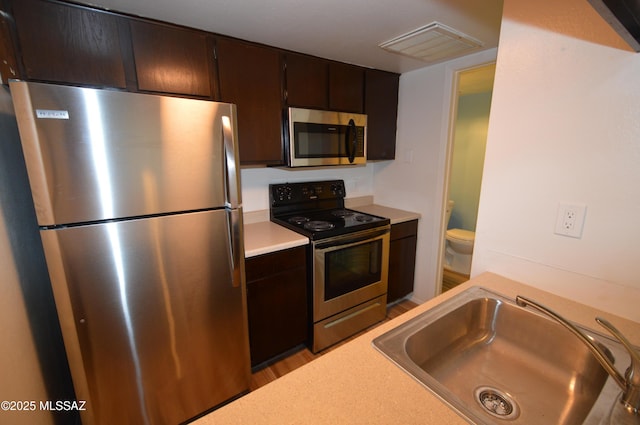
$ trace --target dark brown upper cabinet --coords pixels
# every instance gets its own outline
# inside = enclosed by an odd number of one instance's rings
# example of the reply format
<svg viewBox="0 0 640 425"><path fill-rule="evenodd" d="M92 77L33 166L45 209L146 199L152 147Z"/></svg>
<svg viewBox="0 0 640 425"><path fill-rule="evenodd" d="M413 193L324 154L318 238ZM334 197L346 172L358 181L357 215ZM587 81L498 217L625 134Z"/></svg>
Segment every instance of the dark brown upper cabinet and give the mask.
<svg viewBox="0 0 640 425"><path fill-rule="evenodd" d="M329 110L363 113L364 85L364 68L337 62L329 62Z"/></svg>
<svg viewBox="0 0 640 425"><path fill-rule="evenodd" d="M13 33L12 29L11 16L7 14L0 14L0 76L3 82L7 82L9 79L16 78L20 76L17 60L18 56L16 52Z"/></svg>
<svg viewBox="0 0 640 425"><path fill-rule="evenodd" d="M363 113L364 87L364 76L365 68L301 54L285 53L286 77L286 98L288 106L303 107L315 109L325 109L359 113Z"/></svg>
<svg viewBox="0 0 640 425"><path fill-rule="evenodd" d="M365 112L368 116L367 137L367 160L389 160L395 158L399 81L399 74L371 69L366 69L365 74Z"/></svg>
<svg viewBox="0 0 640 425"><path fill-rule="evenodd" d="M126 82L118 27L120 18L111 14L83 7L48 2L36 0L11 1L24 73L19 77L25 79L72 83L87 85L126 88Z"/></svg>
<svg viewBox="0 0 640 425"><path fill-rule="evenodd" d="M211 98L214 92L211 84L213 80L213 53L209 46L207 34L200 31L135 20L130 20L130 26L138 89L142 91L146 91L181 94L191 96Z"/></svg>
<svg viewBox="0 0 640 425"><path fill-rule="evenodd" d="M368 117L368 160L394 159L398 90L398 75L279 49L198 30L55 0L0 0L12 17L4 14L0 20L0 73L4 81L12 78L124 89L130 91L157 92L236 103L238 110L238 126L241 164L246 165L283 165L285 160L282 139L284 106L366 113Z"/></svg>
<svg viewBox="0 0 640 425"><path fill-rule="evenodd" d="M283 164L284 154L282 143L282 86L280 52L275 49L222 37L216 37L216 53L221 101L237 104L238 133L241 163L247 165L256 164L279 165Z"/></svg>
<svg viewBox="0 0 640 425"><path fill-rule="evenodd" d="M286 98L288 106L316 109L329 109L329 61L309 56L292 53L286 53L284 57L286 70Z"/></svg>

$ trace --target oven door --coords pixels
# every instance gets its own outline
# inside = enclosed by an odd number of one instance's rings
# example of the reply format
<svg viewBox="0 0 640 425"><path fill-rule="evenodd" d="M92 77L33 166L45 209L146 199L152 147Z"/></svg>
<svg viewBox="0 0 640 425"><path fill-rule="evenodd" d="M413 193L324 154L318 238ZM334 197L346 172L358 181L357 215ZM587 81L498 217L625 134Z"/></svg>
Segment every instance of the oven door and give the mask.
<svg viewBox="0 0 640 425"><path fill-rule="evenodd" d="M313 317L316 322L383 295L387 292L389 252L389 225L318 241L314 242Z"/></svg>

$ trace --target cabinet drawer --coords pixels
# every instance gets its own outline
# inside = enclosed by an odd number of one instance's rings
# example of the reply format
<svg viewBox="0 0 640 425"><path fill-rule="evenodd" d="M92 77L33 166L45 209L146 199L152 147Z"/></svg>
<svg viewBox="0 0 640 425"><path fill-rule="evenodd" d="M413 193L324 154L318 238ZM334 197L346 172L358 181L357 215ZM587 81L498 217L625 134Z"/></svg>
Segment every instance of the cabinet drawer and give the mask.
<svg viewBox="0 0 640 425"><path fill-rule="evenodd" d="M411 220L411 221L394 224L391 228L390 238L392 241L395 240L411 236L415 236L417 234L418 226L418 220Z"/></svg>
<svg viewBox="0 0 640 425"><path fill-rule="evenodd" d="M246 276L247 282L255 281L263 278L268 275L272 275L297 268L302 267L306 264L306 245L298 247L266 254L254 257L251 257L246 260Z"/></svg>

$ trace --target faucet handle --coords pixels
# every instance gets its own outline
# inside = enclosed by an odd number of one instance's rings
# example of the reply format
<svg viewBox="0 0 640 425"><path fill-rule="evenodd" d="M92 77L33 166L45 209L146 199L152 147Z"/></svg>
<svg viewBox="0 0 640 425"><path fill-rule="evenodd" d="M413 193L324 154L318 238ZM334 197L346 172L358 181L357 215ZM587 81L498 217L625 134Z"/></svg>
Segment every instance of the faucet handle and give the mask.
<svg viewBox="0 0 640 425"><path fill-rule="evenodd" d="M623 395L622 401L627 409L632 411L637 414L640 410L640 353L620 331L615 326L605 319L600 317L596 317L596 321L621 343L628 352L631 360L631 364L626 371L625 376L625 382L627 389Z"/></svg>
<svg viewBox="0 0 640 425"><path fill-rule="evenodd" d="M596 317L596 321L612 335L616 338L629 353L629 357L631 357L631 363L625 375L627 386L631 385L640 388L640 353L618 329L609 321L600 317ZM640 408L640 406L636 406L636 408Z"/></svg>

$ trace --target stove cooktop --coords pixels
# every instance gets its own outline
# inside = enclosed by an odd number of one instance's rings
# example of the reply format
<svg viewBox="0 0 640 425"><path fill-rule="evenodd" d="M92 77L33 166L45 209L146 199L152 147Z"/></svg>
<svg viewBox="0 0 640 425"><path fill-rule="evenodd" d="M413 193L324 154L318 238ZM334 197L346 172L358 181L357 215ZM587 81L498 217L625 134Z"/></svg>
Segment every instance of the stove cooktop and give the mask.
<svg viewBox="0 0 640 425"><path fill-rule="evenodd" d="M322 239L349 233L387 225L390 223L390 219L360 212L355 210L344 208L345 186L342 180L315 182L274 184L270 185L271 215L271 221L277 223L306 236L313 240Z"/></svg>
<svg viewBox="0 0 640 425"><path fill-rule="evenodd" d="M272 221L298 232L314 240L318 239L331 237L353 232L364 230L389 224L389 219L372 215L349 209L341 208L336 209L315 211L308 211L304 213L296 213L272 218Z"/></svg>

